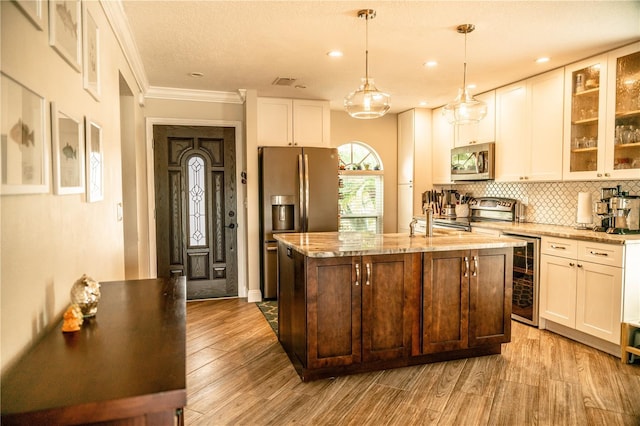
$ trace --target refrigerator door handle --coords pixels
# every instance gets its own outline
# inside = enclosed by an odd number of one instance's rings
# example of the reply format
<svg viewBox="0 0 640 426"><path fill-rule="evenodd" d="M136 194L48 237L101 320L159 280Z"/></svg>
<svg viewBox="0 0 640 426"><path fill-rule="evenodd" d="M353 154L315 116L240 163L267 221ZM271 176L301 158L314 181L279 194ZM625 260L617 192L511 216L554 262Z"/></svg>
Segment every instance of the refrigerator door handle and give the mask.
<svg viewBox="0 0 640 426"><path fill-rule="evenodd" d="M299 200L299 210L300 230L305 233L306 227L305 221L306 213L304 207L305 194L304 191L305 188L304 183L304 174L303 158L302 154L298 154L298 168Z"/></svg>
<svg viewBox="0 0 640 426"><path fill-rule="evenodd" d="M305 195L304 200L305 198L304 222L304 232L307 232L309 228L309 193L310 195L309 188L309 166L308 155L304 153L304 169Z"/></svg>

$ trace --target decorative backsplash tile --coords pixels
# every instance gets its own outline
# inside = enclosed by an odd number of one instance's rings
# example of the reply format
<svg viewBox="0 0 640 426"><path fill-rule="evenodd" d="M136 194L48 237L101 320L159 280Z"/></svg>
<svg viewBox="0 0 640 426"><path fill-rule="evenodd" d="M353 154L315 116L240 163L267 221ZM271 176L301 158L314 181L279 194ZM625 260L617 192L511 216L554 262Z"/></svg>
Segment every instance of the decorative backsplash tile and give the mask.
<svg viewBox="0 0 640 426"><path fill-rule="evenodd" d="M625 181L590 181L568 182L550 182L506 183L491 181L475 182L471 183L435 186L435 189L454 189L461 193L470 193L473 197L489 196L511 198L521 201L526 207L526 222L574 226L576 222L577 201L579 192L590 192L594 201L600 200L600 188L621 186L621 191L625 191L632 195L640 195L640 180L627 180Z"/></svg>

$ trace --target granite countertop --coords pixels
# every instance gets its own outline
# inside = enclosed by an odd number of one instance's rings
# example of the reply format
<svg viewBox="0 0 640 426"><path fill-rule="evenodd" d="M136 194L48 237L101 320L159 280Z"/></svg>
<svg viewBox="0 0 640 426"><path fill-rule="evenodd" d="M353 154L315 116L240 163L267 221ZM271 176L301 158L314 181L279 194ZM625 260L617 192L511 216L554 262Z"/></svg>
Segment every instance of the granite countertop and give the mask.
<svg viewBox="0 0 640 426"><path fill-rule="evenodd" d="M510 222L473 222L472 228L496 229L504 233L512 233L530 236L549 236L604 243L621 245L640 244L640 234L630 234L626 235L614 234L609 234L605 232L597 232L590 230L580 230L573 227L545 224Z"/></svg>
<svg viewBox="0 0 640 426"><path fill-rule="evenodd" d="M410 236L406 233L379 234L355 232L282 233L274 234L275 239L293 248L306 256L319 258L349 256L391 254L441 251L498 248L525 246L525 242L517 239L498 237L453 230L445 230L437 229L432 237L421 235Z"/></svg>

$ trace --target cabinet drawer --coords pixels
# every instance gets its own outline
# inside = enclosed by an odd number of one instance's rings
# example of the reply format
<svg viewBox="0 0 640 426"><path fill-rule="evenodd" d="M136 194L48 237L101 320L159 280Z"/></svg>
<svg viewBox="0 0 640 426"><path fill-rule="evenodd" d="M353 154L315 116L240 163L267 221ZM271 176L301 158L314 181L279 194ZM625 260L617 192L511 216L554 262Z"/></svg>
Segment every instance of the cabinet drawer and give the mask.
<svg viewBox="0 0 640 426"><path fill-rule="evenodd" d="M623 246L619 245L615 245L582 241L578 242L578 260L587 261L599 264L617 267L623 267Z"/></svg>
<svg viewBox="0 0 640 426"><path fill-rule="evenodd" d="M559 256L571 258L577 258L578 248L578 241L568 239L551 237L543 237L541 240L541 253L555 256Z"/></svg>

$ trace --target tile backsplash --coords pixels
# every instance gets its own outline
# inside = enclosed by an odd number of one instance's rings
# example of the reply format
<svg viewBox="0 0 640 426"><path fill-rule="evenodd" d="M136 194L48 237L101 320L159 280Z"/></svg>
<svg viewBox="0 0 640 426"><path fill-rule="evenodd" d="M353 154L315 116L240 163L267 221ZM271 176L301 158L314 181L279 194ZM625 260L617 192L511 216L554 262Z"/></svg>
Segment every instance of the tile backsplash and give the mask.
<svg viewBox="0 0 640 426"><path fill-rule="evenodd" d="M594 201L600 200L600 188L605 187L612 187L621 186L621 191L625 191L632 195L640 195L640 180L626 180L624 181L590 181L568 182L549 182L507 183L491 181L476 182L448 185L436 185L434 189L454 189L461 193L470 193L473 197L491 196L517 199L526 205L526 222L530 222L571 226L576 225L576 216L578 192L590 192Z"/></svg>

